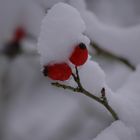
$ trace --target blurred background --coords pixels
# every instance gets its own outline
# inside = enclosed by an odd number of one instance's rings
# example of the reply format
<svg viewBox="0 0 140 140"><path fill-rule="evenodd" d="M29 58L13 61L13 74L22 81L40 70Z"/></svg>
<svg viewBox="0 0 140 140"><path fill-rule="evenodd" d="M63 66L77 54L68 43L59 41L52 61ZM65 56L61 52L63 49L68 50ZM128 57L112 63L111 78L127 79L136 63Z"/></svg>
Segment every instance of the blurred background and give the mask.
<svg viewBox="0 0 140 140"><path fill-rule="evenodd" d="M84 34L85 34L91 39L91 45L89 51L93 61L97 61L103 70L105 71L107 83L113 92L117 92L127 80L129 76L135 69L140 62L140 0L0 0L0 139L3 140L78 140L88 140L92 139L102 130L112 122L112 119L107 114L99 119L102 121L98 124L98 114L105 113L102 109L98 111L93 109L97 108L89 101L80 96L69 95L62 92L57 89L53 90L50 86L48 81L43 76L41 72L41 68L37 51L37 42L40 31L40 28L42 20L52 6L59 2L65 2L75 7L80 12L81 16L85 22L87 28ZM96 127L97 128L93 133L92 129Z"/></svg>

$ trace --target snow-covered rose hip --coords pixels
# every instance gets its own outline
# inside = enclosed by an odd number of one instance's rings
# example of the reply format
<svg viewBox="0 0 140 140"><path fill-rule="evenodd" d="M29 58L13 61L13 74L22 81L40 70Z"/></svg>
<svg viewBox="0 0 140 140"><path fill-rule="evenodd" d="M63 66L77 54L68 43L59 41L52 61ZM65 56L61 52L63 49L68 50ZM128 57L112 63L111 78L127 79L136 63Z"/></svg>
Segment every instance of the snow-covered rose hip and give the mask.
<svg viewBox="0 0 140 140"><path fill-rule="evenodd" d="M86 61L88 57L88 51L86 45L83 43L79 43L81 44L77 45L72 53L72 54L69 59L75 66L79 66L84 64Z"/></svg>
<svg viewBox="0 0 140 140"><path fill-rule="evenodd" d="M72 71L68 64L64 62L62 63L51 64L44 66L43 72L44 76L47 76L53 80L57 80L64 81L69 79L72 73Z"/></svg>

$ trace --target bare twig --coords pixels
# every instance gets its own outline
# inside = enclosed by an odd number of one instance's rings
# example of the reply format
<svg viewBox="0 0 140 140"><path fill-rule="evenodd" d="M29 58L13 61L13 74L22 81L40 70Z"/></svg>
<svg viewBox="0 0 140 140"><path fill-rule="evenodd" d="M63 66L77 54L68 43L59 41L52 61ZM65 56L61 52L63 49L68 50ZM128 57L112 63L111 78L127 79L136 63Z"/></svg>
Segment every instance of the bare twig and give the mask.
<svg viewBox="0 0 140 140"><path fill-rule="evenodd" d="M102 89L101 92L102 97L101 98L96 96L93 94L84 89L80 81L79 72L78 74L78 69L79 68L75 67L76 72L76 76L74 73L72 75L74 80L77 84L78 87L77 88L62 84L58 83L59 82L53 83L51 84L54 86L59 87L65 89L72 90L70 91L81 93L87 96L101 104L110 112L112 116L115 120L119 120L119 118L116 113L108 103L105 93L105 88Z"/></svg>
<svg viewBox="0 0 140 140"><path fill-rule="evenodd" d="M121 62L131 69L131 70L135 71L133 70L136 70L135 66L128 60L126 58L119 56L118 56L115 54L107 50L102 48L97 44L95 42L91 42L91 46L96 50L97 54L100 54L111 58L117 60Z"/></svg>
<svg viewBox="0 0 140 140"><path fill-rule="evenodd" d="M79 88L75 88L67 85L61 84L57 82L53 83L50 83L54 86L59 87L64 89L68 89L75 92L80 92Z"/></svg>

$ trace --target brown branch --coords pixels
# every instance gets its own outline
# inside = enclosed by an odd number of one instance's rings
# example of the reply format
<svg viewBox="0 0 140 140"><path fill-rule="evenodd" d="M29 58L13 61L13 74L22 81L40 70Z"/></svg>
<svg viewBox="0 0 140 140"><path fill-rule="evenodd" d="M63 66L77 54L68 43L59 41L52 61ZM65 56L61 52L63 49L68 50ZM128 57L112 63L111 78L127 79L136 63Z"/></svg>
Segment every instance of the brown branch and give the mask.
<svg viewBox="0 0 140 140"><path fill-rule="evenodd" d="M67 85L58 83L59 82L55 82L50 84L54 85L53 86L59 87L64 89L68 89L74 92L80 92L79 88L75 88Z"/></svg>
<svg viewBox="0 0 140 140"><path fill-rule="evenodd" d="M61 88L70 90L74 92L82 93L82 94L87 96L101 104L110 112L112 116L115 120L119 120L119 118L116 113L108 103L105 93L105 89L103 88L101 91L102 97L100 98L91 93L84 89L80 81L79 72L78 74L78 69L79 68L75 67L76 72L76 76L74 73L72 75L75 82L76 82L78 86L77 88L62 84L58 83L59 82L53 83L51 84L54 86L59 87Z"/></svg>
<svg viewBox="0 0 140 140"><path fill-rule="evenodd" d="M91 42L91 46L96 50L97 54L109 57L113 59L121 62L131 69L131 70L135 71L133 70L136 70L135 66L128 60L126 58L119 56L118 56L115 54L107 50L102 48L97 44L95 42Z"/></svg>

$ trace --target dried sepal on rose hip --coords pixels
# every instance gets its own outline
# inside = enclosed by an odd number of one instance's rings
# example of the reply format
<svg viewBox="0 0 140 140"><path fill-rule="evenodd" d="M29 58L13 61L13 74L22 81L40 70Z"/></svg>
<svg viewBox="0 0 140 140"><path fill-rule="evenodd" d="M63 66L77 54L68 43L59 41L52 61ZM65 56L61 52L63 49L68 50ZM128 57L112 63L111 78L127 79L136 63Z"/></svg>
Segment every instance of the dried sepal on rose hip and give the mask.
<svg viewBox="0 0 140 140"><path fill-rule="evenodd" d="M44 76L48 76L50 79L55 80L64 81L69 79L72 73L72 71L70 67L67 63L63 62L64 63L47 64L49 65L44 66L43 72Z"/></svg>
<svg viewBox="0 0 140 140"><path fill-rule="evenodd" d="M76 47L75 47L73 52L72 53L72 54L69 59L73 65L74 64L76 66L81 66L82 65L87 61L88 57L88 51L86 45L83 43L78 44Z"/></svg>

